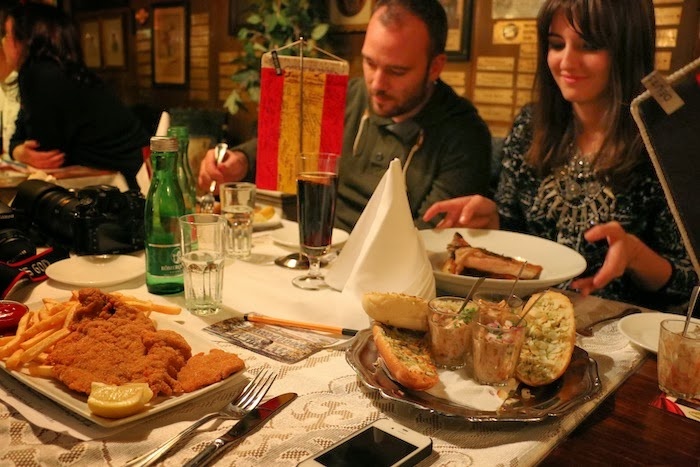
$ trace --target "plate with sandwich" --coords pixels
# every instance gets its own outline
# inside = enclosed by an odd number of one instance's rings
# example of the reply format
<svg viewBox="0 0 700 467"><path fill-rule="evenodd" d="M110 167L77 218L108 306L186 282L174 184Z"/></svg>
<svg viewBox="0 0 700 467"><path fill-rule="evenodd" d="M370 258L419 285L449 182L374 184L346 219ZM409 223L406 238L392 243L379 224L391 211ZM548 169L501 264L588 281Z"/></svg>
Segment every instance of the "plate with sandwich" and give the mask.
<svg viewBox="0 0 700 467"><path fill-rule="evenodd" d="M465 296L479 277L487 277L478 290L488 293L509 293L518 274L523 270L514 291L516 295L524 297L532 293L560 284L581 274L586 269L586 260L576 251L568 247L549 240L525 234L499 230L454 228L438 230L423 230L419 231L431 262L438 290L457 296Z"/></svg>
<svg viewBox="0 0 700 467"><path fill-rule="evenodd" d="M472 380L470 366L455 370L438 369L432 362L429 345L428 302L419 297L397 294L373 292L364 294L362 302L363 309L373 321L370 329L360 330L346 354L346 359L366 386L379 392L385 398L445 416L460 417L473 422L537 422L564 415L592 398L601 388L596 362L582 349L575 346L574 306L565 295L555 291L545 291L541 300L537 293L529 300L528 327L534 330L529 333L521 350L514 378L504 387L482 386ZM455 384L462 384L457 394L453 389ZM544 354L538 350L544 347L551 349ZM465 398L462 387L469 391ZM540 332L546 326L548 333ZM492 401L500 398L495 406Z"/></svg>

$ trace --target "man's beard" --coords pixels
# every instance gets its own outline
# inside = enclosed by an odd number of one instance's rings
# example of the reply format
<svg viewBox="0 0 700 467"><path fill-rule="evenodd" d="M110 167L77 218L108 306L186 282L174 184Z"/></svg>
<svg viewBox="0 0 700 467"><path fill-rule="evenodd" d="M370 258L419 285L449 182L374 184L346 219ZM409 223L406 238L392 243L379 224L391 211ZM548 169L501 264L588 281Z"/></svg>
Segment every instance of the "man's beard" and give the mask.
<svg viewBox="0 0 700 467"><path fill-rule="evenodd" d="M424 103L429 91L428 81L429 82L427 71L424 79L420 86L418 86L416 92L410 94L405 101L392 108L387 111L378 112L378 109L373 106L371 94L369 98L370 102L370 107L377 116L385 118L392 118L403 115L412 111L418 106Z"/></svg>

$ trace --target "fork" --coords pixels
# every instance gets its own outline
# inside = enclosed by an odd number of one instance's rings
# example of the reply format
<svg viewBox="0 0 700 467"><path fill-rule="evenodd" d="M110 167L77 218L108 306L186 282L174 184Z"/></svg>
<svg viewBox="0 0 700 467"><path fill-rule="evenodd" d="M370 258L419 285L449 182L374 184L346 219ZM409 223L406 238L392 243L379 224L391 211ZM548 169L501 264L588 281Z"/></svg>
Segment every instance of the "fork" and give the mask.
<svg viewBox="0 0 700 467"><path fill-rule="evenodd" d="M206 415L197 420L190 426L172 437L158 447L138 457L132 459L125 464L126 467L144 467L152 465L178 443L183 439L205 423L213 419L229 420L230 419L240 419L251 410L255 408L266 394L277 377L276 373L263 370L256 375L244 388L225 408L220 411Z"/></svg>
<svg viewBox="0 0 700 467"><path fill-rule="evenodd" d="M204 213L209 213L213 212L215 201L214 192L216 188L216 181L212 180L210 184L209 191L200 198L200 211ZM220 143L216 145L214 152L215 156L215 164L218 166L222 162L225 157L228 146L226 143Z"/></svg>

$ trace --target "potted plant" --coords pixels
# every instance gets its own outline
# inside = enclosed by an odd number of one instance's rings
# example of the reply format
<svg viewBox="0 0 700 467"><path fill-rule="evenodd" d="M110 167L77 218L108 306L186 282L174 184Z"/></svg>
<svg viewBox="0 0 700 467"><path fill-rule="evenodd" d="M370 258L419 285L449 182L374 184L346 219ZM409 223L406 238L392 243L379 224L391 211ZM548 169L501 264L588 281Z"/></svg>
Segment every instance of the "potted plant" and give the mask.
<svg viewBox="0 0 700 467"><path fill-rule="evenodd" d="M245 17L245 24L238 32L237 36L243 45L242 54L232 62L240 66L231 77L234 83L234 88L223 105L232 114L236 114L241 108L246 109L245 102L259 102L260 94L260 63L262 55L268 51L288 45L303 37L305 41L304 56L316 56L317 47L324 48L329 30L327 8L324 0L260 0L251 5ZM292 55L297 54L297 47L290 47L280 52L281 54Z"/></svg>

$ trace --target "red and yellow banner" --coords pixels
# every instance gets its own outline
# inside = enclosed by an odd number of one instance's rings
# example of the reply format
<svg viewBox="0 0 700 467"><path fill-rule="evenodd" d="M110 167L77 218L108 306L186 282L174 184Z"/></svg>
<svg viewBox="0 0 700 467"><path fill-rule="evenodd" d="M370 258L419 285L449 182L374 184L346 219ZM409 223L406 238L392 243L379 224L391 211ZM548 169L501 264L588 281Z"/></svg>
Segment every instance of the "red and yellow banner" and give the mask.
<svg viewBox="0 0 700 467"><path fill-rule="evenodd" d="M258 146L256 176L256 185L262 189L276 190L296 194L296 157L299 152L341 152L343 132L345 103L348 79L348 64L344 61L308 58L302 60L298 57L278 56L278 62L274 63L272 55L268 53L263 56L261 71L261 95L258 119Z"/></svg>

